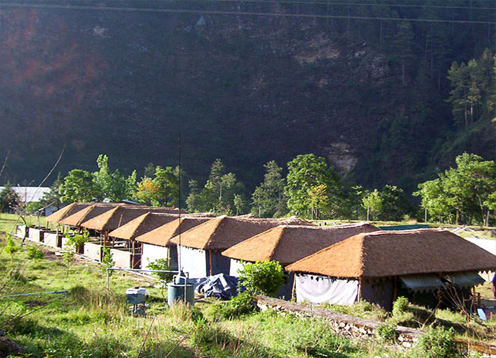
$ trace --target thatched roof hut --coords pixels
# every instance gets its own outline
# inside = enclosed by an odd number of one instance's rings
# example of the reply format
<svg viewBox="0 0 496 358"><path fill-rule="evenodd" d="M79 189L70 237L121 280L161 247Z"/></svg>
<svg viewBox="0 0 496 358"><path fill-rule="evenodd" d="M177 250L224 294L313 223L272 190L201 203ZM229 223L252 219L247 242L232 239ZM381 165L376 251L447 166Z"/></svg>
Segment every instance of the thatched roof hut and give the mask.
<svg viewBox="0 0 496 358"><path fill-rule="evenodd" d="M270 229L279 225L312 225L311 223L298 218L278 219L267 219L221 216L210 220L182 234L180 245L203 250L224 250L262 232ZM179 244L179 237L174 237L171 242Z"/></svg>
<svg viewBox="0 0 496 358"><path fill-rule="evenodd" d="M87 207L92 205L92 203L71 203L50 215L46 217L46 221L52 222L54 223L58 223L63 219L68 216L73 214Z"/></svg>
<svg viewBox="0 0 496 358"><path fill-rule="evenodd" d="M90 219L83 222L82 226L87 229L92 229L102 231L112 231L126 224L136 218L149 212L160 213L165 213L178 215L178 209L130 205L119 205L114 208Z"/></svg>
<svg viewBox="0 0 496 358"><path fill-rule="evenodd" d="M65 217L59 221L62 224L78 227L84 222L93 218L105 212L113 209L117 204L107 204L99 203L97 204L93 204L82 209L70 215Z"/></svg>
<svg viewBox="0 0 496 358"><path fill-rule="evenodd" d="M172 221L177 220L177 215L168 213L146 212L148 213L143 214L110 232L109 231L109 236L127 240L133 240L140 236L148 233Z"/></svg>
<svg viewBox="0 0 496 358"><path fill-rule="evenodd" d="M288 271L296 271L345 278L375 278L418 274L441 273L448 273L464 271L484 271L496 269L496 256L495 256L451 232L440 229L422 229L420 230L394 231L390 232L384 231L357 235L318 252L287 267Z"/></svg>
<svg viewBox="0 0 496 358"><path fill-rule="evenodd" d="M164 247L169 246L171 239L179 234L180 232L183 233L207 221L212 220L212 217L205 217L198 216L194 217L184 217L180 219L176 217L172 220L156 228L136 237L136 240L143 243L146 243Z"/></svg>
<svg viewBox="0 0 496 358"><path fill-rule="evenodd" d="M278 261L284 266L292 263L343 240L360 233L366 233L380 230L372 224L364 223L323 227L314 226L288 225L281 225L263 232L227 249L222 252L223 255L234 259L252 262L263 261Z"/></svg>
<svg viewBox="0 0 496 358"><path fill-rule="evenodd" d="M222 251L247 239L269 229L282 224L311 225L311 223L297 218L283 219L260 219L222 216L207 221L185 232L180 236L174 237L171 242L178 245L179 254L179 258L184 269L190 273L190 277L203 277L220 273L229 274L230 270L230 258L220 255Z"/></svg>
<svg viewBox="0 0 496 358"><path fill-rule="evenodd" d="M208 220L212 219L212 217L205 217L197 216L189 217L190 216L179 219L176 217L171 221L141 235L136 237L136 240L142 244L142 266L147 267L149 263L159 259L168 259L171 268L176 270L178 266L178 251L176 245L169 242L171 238L196 226Z"/></svg>
<svg viewBox="0 0 496 358"><path fill-rule="evenodd" d="M325 302L345 304L349 304L361 299L379 304L387 309L391 309L392 303L400 292L417 302L429 305L436 305L440 296L432 292L448 292L446 287L458 290L456 296L467 298L470 294L470 288L484 281L477 272L496 269L496 257L483 249L448 231L439 229L420 229L403 231L381 231L357 235L340 242L287 266L286 270L296 273L296 289L298 301L306 300L317 303Z"/></svg>

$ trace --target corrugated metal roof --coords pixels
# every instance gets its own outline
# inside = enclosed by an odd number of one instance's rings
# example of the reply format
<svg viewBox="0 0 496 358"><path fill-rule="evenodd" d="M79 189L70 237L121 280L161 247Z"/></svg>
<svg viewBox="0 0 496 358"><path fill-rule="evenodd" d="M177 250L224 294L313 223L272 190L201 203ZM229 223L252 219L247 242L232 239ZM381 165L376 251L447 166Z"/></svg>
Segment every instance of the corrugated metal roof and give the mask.
<svg viewBox="0 0 496 358"><path fill-rule="evenodd" d="M14 186L10 187L19 195L21 201L24 202L37 202L41 200L44 194L50 191L50 187L29 187ZM0 187L0 191L2 191L5 187L1 186Z"/></svg>

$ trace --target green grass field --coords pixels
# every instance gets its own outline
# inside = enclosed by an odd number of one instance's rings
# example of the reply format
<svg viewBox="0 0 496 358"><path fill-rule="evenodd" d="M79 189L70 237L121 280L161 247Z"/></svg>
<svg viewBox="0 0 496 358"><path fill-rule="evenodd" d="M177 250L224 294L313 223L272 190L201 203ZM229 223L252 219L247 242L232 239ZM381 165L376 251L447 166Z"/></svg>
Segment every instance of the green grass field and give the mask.
<svg viewBox="0 0 496 358"><path fill-rule="evenodd" d="M121 272L113 272L108 290L106 286L106 275L100 265L78 259L68 266L59 255L40 247L46 258L38 260L29 258L34 246L30 243L12 256L5 247L6 237L0 233L0 330L8 338L23 348L22 357L427 357L425 347L401 350L398 345L384 337L363 341L335 336L326 322L316 319L308 319L290 315L280 315L270 310L228 318L223 313L227 303L208 299L198 300L193 308L179 304L168 308L166 290L154 287L152 279ZM487 342L495 342L496 330L494 321L482 322L448 310L429 311L413 305L393 317L376 307L366 303L353 306L332 306L327 308L394 324L399 323L417 327L425 327L432 324L453 328L459 337ZM150 292L147 302L150 306L145 316L133 316L126 301L125 290L134 286L144 287ZM65 289L69 293L55 294L40 294L8 298L9 295L46 292ZM16 223L15 218L1 216L2 224L8 227ZM481 291L485 297L490 295L490 286L486 284ZM16 247L20 246L20 240L15 240ZM2 356L2 344L0 340L0 356ZM456 356L464 356L459 351Z"/></svg>
<svg viewBox="0 0 496 358"><path fill-rule="evenodd" d="M0 296L62 290L67 290L68 294L43 294L0 299L0 330L16 343L26 349L25 356L42 357L187 357L201 356L210 357L306 357L310 349L339 357L362 357L364 352L375 356L374 349L348 339L333 336L325 328L325 323L318 321L313 322L293 317L282 317L272 313L257 313L235 320L219 319L215 311L219 309L217 302L207 300L197 303L192 309L180 304L169 309L165 301L166 293L162 289L153 287L151 280L120 272L112 274L110 289L106 289L106 276L99 265L83 261L77 261L67 268L60 257L45 251L45 259L34 261L28 258L28 247L10 257L2 243L0 254L0 267L4 274L0 287ZM150 293L147 303L151 304L146 316L133 317L125 298L125 290L136 285L145 286ZM302 336L296 332L305 332Z"/></svg>
<svg viewBox="0 0 496 358"><path fill-rule="evenodd" d="M46 226L47 224L44 217L40 217L25 215L10 214L6 214L2 213L0 216L0 232L15 233L16 227L18 225L22 225L26 223L27 225Z"/></svg>

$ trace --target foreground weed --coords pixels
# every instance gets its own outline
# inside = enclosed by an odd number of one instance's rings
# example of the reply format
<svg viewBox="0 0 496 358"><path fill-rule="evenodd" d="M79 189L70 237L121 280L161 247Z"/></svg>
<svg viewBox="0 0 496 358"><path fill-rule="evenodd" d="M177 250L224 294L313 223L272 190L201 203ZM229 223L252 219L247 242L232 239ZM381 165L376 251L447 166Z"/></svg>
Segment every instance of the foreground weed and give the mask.
<svg viewBox="0 0 496 358"><path fill-rule="evenodd" d="M396 325L386 323L382 323L377 326L376 331L376 335L379 339L381 341L385 343L394 343L396 340L397 336Z"/></svg>
<svg viewBox="0 0 496 358"><path fill-rule="evenodd" d="M465 349L461 348L456 344L454 331L452 329L448 330L441 327L436 328L429 326L426 330L425 334L421 335L415 348L409 355L413 357L438 358L452 358L467 357L468 353Z"/></svg>
<svg viewBox="0 0 496 358"><path fill-rule="evenodd" d="M279 315L271 311L267 311L252 315L250 319L260 323L257 327L258 333L256 337L264 346L277 354L295 356L302 355L308 355L341 357L352 355L357 351L355 345L348 339L334 335L329 325L324 320L304 319L291 315Z"/></svg>
<svg viewBox="0 0 496 358"><path fill-rule="evenodd" d="M324 303L319 307L326 309L363 318L379 321L384 321L388 315L386 311L382 308L376 304L372 304L366 301L360 301L353 305L340 305Z"/></svg>

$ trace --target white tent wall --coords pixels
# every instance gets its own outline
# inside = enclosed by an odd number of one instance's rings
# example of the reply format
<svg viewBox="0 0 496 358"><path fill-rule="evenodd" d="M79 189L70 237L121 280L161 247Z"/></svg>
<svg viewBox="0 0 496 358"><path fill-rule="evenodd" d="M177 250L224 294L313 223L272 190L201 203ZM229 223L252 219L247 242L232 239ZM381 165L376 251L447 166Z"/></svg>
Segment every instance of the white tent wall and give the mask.
<svg viewBox="0 0 496 358"><path fill-rule="evenodd" d="M481 239L475 238L464 238L468 241L471 242L476 245L495 255L496 255L496 240Z"/></svg>
<svg viewBox="0 0 496 358"><path fill-rule="evenodd" d="M148 264L158 259L165 259L169 258L169 248L167 247L160 246L149 244L143 243L142 248L142 256L141 263L142 269L147 269Z"/></svg>
<svg viewBox="0 0 496 358"><path fill-rule="evenodd" d="M296 294L297 302L307 301L311 303L318 304L325 303L349 305L354 304L358 296L359 285L358 280L348 280L312 275L295 275L296 285Z"/></svg>
<svg viewBox="0 0 496 358"><path fill-rule="evenodd" d="M206 251L201 250L178 245L178 255L181 255L180 259L181 265L184 271L188 273L190 278L200 278L208 276L207 269L207 255Z"/></svg>
<svg viewBox="0 0 496 358"><path fill-rule="evenodd" d="M231 259L230 262L230 270L229 275L232 276L239 277L239 273L238 270L240 270L243 268L244 264L241 263L241 261L235 259Z"/></svg>

